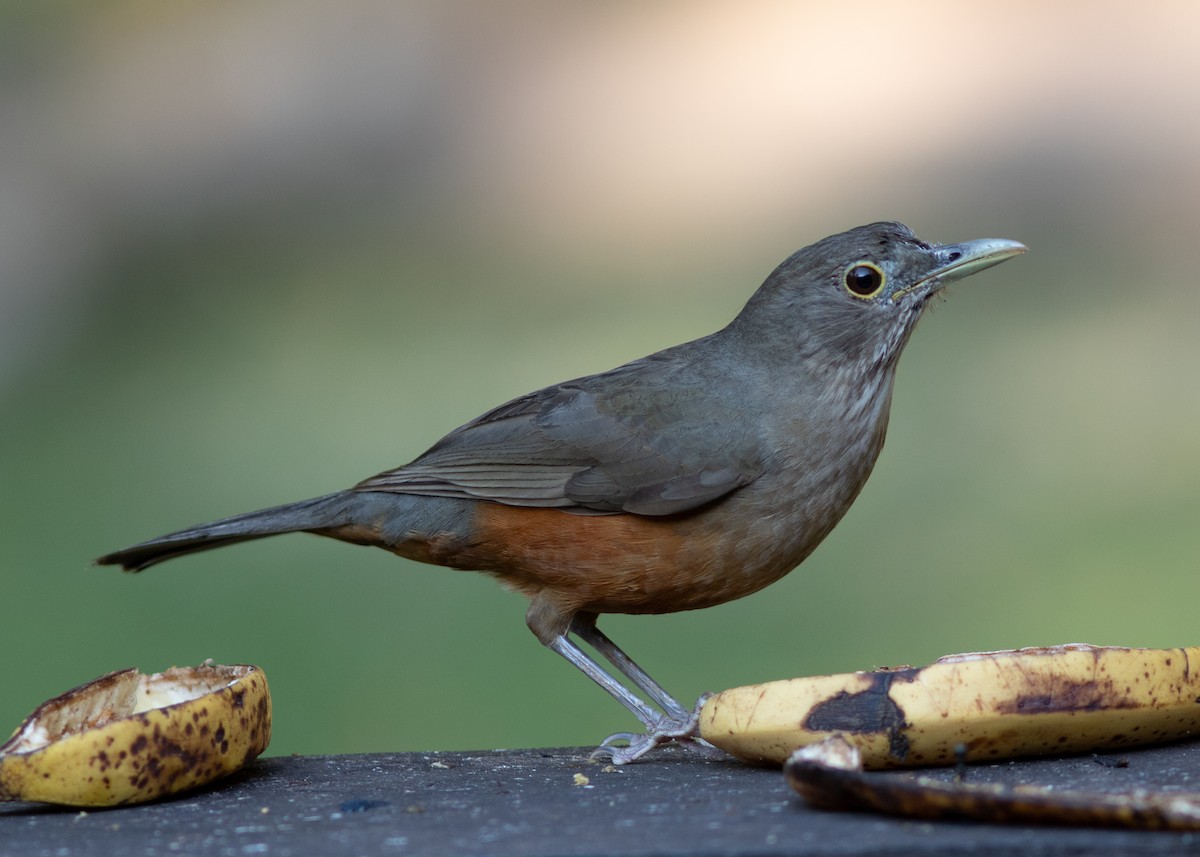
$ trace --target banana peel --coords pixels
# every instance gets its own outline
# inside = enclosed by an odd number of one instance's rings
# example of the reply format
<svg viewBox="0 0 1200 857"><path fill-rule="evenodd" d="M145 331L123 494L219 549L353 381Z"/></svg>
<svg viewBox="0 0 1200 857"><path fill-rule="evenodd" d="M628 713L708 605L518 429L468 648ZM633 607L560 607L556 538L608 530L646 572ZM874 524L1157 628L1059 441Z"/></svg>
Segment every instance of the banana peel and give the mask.
<svg viewBox="0 0 1200 857"><path fill-rule="evenodd" d="M1057 646L950 655L921 668L906 667L772 682L727 690L707 698L699 715L700 737L721 749L750 762L781 764L798 748L841 734L857 751L864 770L974 762L1155 744L1200 735L1200 648L1147 649L1068 644Z"/></svg>
<svg viewBox="0 0 1200 857"><path fill-rule="evenodd" d="M783 766L786 780L811 807L829 810L869 811L911 818L960 819L1003 824L1068 824L1152 830L1200 831L1200 794L1173 790L1156 792L1138 788L1122 792L1093 791L1034 784L970 783L960 776L949 781L928 775L864 773L858 751L840 735L797 749Z"/></svg>
<svg viewBox="0 0 1200 857"><path fill-rule="evenodd" d="M0 748L0 800L34 801L82 807L116 806L144 802L203 785L244 767L266 749L271 735L271 701L266 676L257 666L205 664L197 667L177 667L147 676L132 668L113 672L52 699L39 706Z"/></svg>

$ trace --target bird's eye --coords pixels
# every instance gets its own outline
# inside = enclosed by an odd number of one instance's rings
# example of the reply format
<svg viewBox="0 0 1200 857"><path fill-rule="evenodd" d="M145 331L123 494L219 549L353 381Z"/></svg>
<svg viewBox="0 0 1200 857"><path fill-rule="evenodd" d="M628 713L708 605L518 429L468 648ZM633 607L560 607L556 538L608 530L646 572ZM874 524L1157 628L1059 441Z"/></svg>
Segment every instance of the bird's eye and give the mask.
<svg viewBox="0 0 1200 857"><path fill-rule="evenodd" d="M847 268L844 275L844 284L847 290L854 296L860 298L872 298L882 291L886 280L886 276L880 267L872 262L864 261L858 261Z"/></svg>

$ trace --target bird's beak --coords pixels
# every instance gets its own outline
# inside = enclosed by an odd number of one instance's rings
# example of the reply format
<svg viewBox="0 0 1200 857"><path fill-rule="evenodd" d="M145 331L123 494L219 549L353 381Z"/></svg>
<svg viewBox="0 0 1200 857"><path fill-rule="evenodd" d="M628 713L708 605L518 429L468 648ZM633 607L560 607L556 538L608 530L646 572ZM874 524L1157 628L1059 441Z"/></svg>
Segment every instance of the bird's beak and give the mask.
<svg viewBox="0 0 1200 857"><path fill-rule="evenodd" d="M932 294L949 283L983 270L1025 252L1028 248L1019 242L1003 239L980 239L963 243L934 247L934 255L942 263L906 292L924 285L929 287Z"/></svg>

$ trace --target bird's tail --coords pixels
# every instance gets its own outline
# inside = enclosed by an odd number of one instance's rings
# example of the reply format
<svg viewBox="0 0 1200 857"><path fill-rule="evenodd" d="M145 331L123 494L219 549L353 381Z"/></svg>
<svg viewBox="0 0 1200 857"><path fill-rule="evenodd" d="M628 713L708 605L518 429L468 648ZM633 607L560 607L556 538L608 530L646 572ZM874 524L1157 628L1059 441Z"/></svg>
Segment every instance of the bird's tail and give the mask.
<svg viewBox="0 0 1200 857"><path fill-rule="evenodd" d="M353 492L340 492L324 496L234 516L162 536L98 558L95 562L100 565L118 565L129 571L139 571L174 557L277 534L306 531L329 530L353 522L360 505L358 496Z"/></svg>

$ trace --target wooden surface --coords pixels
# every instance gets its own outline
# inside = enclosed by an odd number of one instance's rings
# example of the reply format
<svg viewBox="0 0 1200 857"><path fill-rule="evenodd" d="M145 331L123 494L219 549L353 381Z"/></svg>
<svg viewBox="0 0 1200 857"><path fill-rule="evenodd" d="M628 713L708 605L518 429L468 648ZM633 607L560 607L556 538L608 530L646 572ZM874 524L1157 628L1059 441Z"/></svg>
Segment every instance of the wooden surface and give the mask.
<svg viewBox="0 0 1200 857"><path fill-rule="evenodd" d="M983 855L1200 854L1200 835L1077 828L1003 826L960 822L930 822L811 810L788 789L779 771L706 758L679 748L667 748L621 770L587 762L581 749L385 754L260 759L251 768L205 790L151 805L89 812L27 804L0 805L0 854L57 857L92 855L499 855L591 855L978 854ZM1117 755L1013 763L970 768L971 782L1030 782L1115 791L1137 788L1200 791L1200 743L1119 754L1129 765L1116 766Z"/></svg>

